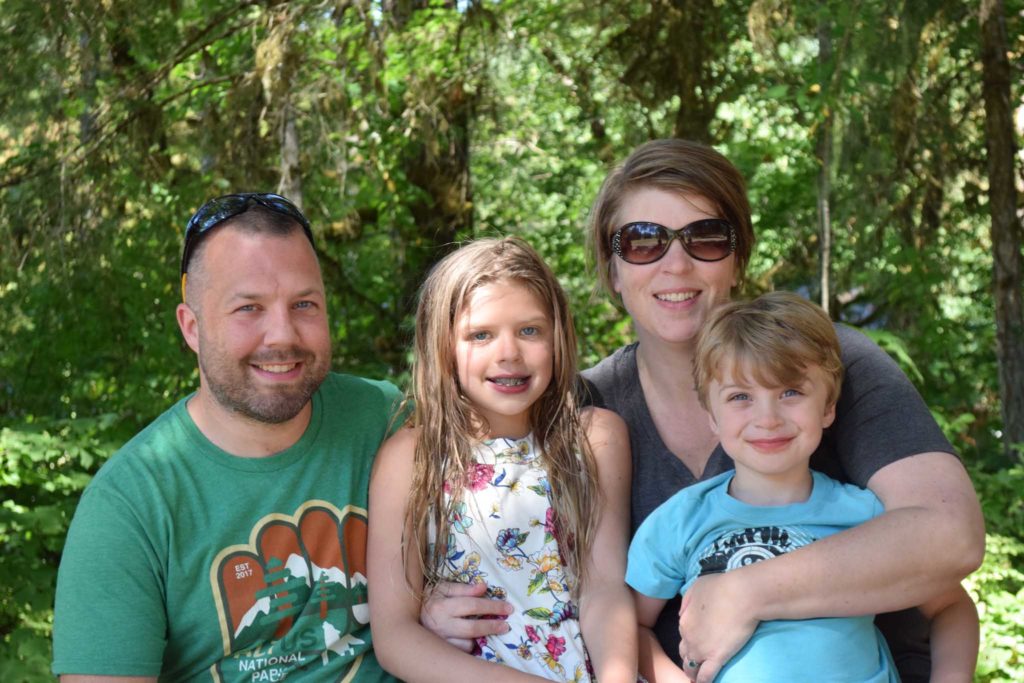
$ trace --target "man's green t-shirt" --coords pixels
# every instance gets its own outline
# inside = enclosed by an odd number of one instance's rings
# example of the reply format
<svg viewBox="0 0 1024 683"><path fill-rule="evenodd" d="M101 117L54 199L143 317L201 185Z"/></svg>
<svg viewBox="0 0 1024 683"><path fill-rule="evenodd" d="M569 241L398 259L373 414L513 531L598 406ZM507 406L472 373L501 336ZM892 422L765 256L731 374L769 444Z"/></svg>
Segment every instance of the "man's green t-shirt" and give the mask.
<svg viewBox="0 0 1024 683"><path fill-rule="evenodd" d="M161 681L393 681L377 664L372 649L366 586L367 490L374 455L388 432L401 395L392 384L331 373L312 398L311 421L300 441L285 451L263 459L230 456L207 440L189 416L184 398L126 444L101 469L83 495L69 531L58 579L54 629L54 673L159 676Z"/></svg>

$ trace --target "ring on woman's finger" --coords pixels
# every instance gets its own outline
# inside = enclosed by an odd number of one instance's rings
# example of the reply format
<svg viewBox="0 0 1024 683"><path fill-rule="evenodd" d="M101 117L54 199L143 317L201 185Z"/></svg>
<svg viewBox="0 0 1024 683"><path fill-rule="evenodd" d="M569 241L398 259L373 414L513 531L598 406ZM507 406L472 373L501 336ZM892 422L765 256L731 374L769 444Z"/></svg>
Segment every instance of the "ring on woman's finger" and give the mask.
<svg viewBox="0 0 1024 683"><path fill-rule="evenodd" d="M687 659L686 664L687 668L693 669L697 669L698 668L698 664L696 660L692 659Z"/></svg>

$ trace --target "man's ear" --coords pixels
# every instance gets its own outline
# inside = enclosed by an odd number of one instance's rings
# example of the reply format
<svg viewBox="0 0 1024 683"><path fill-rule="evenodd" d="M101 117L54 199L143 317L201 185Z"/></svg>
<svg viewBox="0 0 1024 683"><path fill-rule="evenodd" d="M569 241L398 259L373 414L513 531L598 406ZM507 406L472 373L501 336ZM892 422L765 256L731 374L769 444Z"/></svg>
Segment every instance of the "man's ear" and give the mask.
<svg viewBox="0 0 1024 683"><path fill-rule="evenodd" d="M177 321L183 337L187 344L194 352L198 353L199 349L198 322L195 312L185 303L181 303L177 305L176 314Z"/></svg>

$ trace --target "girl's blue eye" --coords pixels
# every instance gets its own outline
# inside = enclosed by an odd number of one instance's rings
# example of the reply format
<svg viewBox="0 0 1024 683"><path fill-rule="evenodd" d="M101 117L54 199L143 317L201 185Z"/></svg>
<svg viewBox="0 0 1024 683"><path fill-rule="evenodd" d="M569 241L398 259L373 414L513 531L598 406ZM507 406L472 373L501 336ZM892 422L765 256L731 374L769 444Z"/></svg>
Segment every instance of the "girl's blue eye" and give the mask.
<svg viewBox="0 0 1024 683"><path fill-rule="evenodd" d="M481 331L479 332L474 332L471 336L472 341L485 341L489 336L488 332Z"/></svg>
<svg viewBox="0 0 1024 683"><path fill-rule="evenodd" d="M532 326L527 326L522 329L522 334L525 336L534 336L539 334L539 328Z"/></svg>

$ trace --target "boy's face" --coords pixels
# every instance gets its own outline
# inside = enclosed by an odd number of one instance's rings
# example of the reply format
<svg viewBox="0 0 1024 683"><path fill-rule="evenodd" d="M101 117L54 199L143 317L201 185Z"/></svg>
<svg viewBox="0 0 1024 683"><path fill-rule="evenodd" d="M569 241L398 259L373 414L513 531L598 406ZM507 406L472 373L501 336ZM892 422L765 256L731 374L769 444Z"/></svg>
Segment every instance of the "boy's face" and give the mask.
<svg viewBox="0 0 1024 683"><path fill-rule="evenodd" d="M828 388L824 372L818 366L810 366L797 386L761 386L751 374L731 365L724 368L720 380L713 380L707 389L712 428L718 436L724 449L735 461L737 476L751 474L769 484L775 482L781 485L805 480L810 457L820 442L823 429L831 424L835 415L835 405L828 402Z"/></svg>

